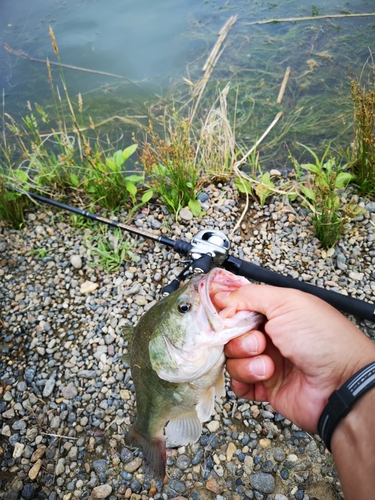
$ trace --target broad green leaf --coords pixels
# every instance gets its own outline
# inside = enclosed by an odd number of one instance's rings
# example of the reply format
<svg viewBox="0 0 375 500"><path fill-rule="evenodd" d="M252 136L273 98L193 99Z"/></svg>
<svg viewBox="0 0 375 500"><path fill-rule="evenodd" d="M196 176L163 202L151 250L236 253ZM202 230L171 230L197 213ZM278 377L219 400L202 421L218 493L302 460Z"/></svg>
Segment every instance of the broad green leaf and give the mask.
<svg viewBox="0 0 375 500"><path fill-rule="evenodd" d="M137 192L137 189L135 185L131 182L126 181L125 184L125 186L127 190L133 198L134 198Z"/></svg>
<svg viewBox="0 0 375 500"><path fill-rule="evenodd" d="M115 164L111 158L106 158L105 162L107 167L108 167L113 171L115 171Z"/></svg>
<svg viewBox="0 0 375 500"><path fill-rule="evenodd" d="M271 180L269 172L265 172L261 177L262 183L271 188L273 188L275 187L273 182Z"/></svg>
<svg viewBox="0 0 375 500"><path fill-rule="evenodd" d="M28 174L24 171L20 169L18 169L14 171L15 176L22 182L27 183L28 181Z"/></svg>
<svg viewBox="0 0 375 500"><path fill-rule="evenodd" d="M124 162L121 149L115 152L113 156L113 160L116 168L116 171L119 171L121 168Z"/></svg>
<svg viewBox="0 0 375 500"><path fill-rule="evenodd" d="M315 174L320 174L321 172L321 168L319 166L312 164L302 164L301 167Z"/></svg>
<svg viewBox="0 0 375 500"><path fill-rule="evenodd" d="M272 192L265 184L261 183L257 185L255 191L257 196L258 196L261 206L263 206L267 198Z"/></svg>
<svg viewBox="0 0 375 500"><path fill-rule="evenodd" d="M301 190L304 195L309 199L311 200L315 200L316 198L315 194L313 190L305 186L301 186Z"/></svg>
<svg viewBox="0 0 375 500"><path fill-rule="evenodd" d="M122 156L123 162L126 162L129 157L135 152L138 146L138 144L134 144L127 147L127 148L122 151Z"/></svg>
<svg viewBox="0 0 375 500"><path fill-rule="evenodd" d="M133 183L142 182L143 180L143 176L133 174L126 177L126 181L132 182Z"/></svg>
<svg viewBox="0 0 375 500"><path fill-rule="evenodd" d="M203 215L204 212L202 211L201 206L198 200L189 200L188 205L194 217L195 216L199 216Z"/></svg>
<svg viewBox="0 0 375 500"><path fill-rule="evenodd" d="M151 199L153 195L153 191L152 190L148 190L143 194L141 199L142 203L146 203Z"/></svg>
<svg viewBox="0 0 375 500"><path fill-rule="evenodd" d="M354 177L355 176L347 172L340 172L337 176L336 178L335 187L339 189L342 188L351 181Z"/></svg>
<svg viewBox="0 0 375 500"><path fill-rule="evenodd" d="M253 190L252 186L248 180L241 177L237 177L235 180L235 184L237 188L241 193L245 193L252 194Z"/></svg>

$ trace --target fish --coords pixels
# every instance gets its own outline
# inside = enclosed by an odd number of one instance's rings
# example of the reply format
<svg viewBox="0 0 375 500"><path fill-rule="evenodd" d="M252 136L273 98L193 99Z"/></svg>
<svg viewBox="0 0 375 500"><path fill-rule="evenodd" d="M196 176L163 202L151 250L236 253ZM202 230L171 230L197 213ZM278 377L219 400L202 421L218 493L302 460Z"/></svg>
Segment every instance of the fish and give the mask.
<svg viewBox="0 0 375 500"><path fill-rule="evenodd" d="M247 279L220 268L214 268L207 274L194 277L184 285L152 306L140 319L133 331L129 353L130 368L136 394L136 420L125 437L125 444L130 447L141 449L143 454L143 471L154 478L164 478L166 473L166 442L172 446L180 446L195 442L200 438L203 423L209 420L214 412L215 397L222 398L225 394L224 366L225 362L224 347L227 342L258 326L263 320L263 315L249 311L236 311L235 305L218 311L211 301L212 294L219 292L231 292L241 286L250 284Z"/></svg>

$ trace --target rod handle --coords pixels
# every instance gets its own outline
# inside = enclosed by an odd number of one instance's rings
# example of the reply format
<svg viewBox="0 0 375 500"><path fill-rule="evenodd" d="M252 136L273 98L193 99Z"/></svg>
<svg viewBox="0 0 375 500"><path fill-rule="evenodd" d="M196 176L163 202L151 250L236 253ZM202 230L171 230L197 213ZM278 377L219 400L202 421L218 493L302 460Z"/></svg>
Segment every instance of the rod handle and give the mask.
<svg viewBox="0 0 375 500"><path fill-rule="evenodd" d="M244 277L278 287L291 288L297 289L307 293L311 294L320 298L342 312L348 313L368 320L375 321L375 305L358 299L343 295L334 291L324 289L277 273L252 263L244 261L235 257L229 256L222 266L228 270L236 274L244 276Z"/></svg>

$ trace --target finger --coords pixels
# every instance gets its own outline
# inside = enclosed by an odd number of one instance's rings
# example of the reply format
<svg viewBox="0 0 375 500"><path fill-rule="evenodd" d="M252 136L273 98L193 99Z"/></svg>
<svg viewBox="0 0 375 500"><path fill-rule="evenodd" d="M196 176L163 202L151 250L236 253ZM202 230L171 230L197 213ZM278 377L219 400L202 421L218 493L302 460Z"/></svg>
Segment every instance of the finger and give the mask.
<svg viewBox="0 0 375 500"><path fill-rule="evenodd" d="M256 311L263 314L270 320L279 313L280 309L286 302L291 303L299 304L306 299L306 294L300 291L267 285L260 285L250 284L240 287L231 293L225 292L219 292L212 295L212 301L217 308L223 309L229 305L236 304L237 311L244 310ZM324 302L312 296L308 296L310 300L316 300L324 304Z"/></svg>
<svg viewBox="0 0 375 500"><path fill-rule="evenodd" d="M242 398L254 401L268 401L268 397L266 389L264 387L262 381L254 384L245 384L234 379L231 379L231 387L232 391L236 394L238 398Z"/></svg>
<svg viewBox="0 0 375 500"><path fill-rule="evenodd" d="M227 357L240 358L246 357L253 356L260 354L265 350L266 346L266 339L265 335L261 332L257 330L255 330L246 333L235 339L230 341L225 347L225 354Z"/></svg>
<svg viewBox="0 0 375 500"><path fill-rule="evenodd" d="M275 369L275 365L271 357L267 355L262 355L258 356L245 358L229 358L226 363L227 369L232 378L245 384L250 384L268 379L274 374Z"/></svg>

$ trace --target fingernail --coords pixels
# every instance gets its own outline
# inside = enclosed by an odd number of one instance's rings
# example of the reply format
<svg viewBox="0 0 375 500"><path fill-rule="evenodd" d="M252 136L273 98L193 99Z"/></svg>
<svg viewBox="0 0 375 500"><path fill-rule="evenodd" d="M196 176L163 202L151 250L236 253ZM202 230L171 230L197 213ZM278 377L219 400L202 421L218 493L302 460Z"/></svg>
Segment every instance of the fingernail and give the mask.
<svg viewBox="0 0 375 500"><path fill-rule="evenodd" d="M266 365L262 356L258 356L252 360L249 366L249 371L250 369L251 374L259 378L265 378L266 374Z"/></svg>
<svg viewBox="0 0 375 500"><path fill-rule="evenodd" d="M243 337L242 341L242 345L243 347L249 355L254 355L259 354L259 345L257 337L253 334L250 334Z"/></svg>

